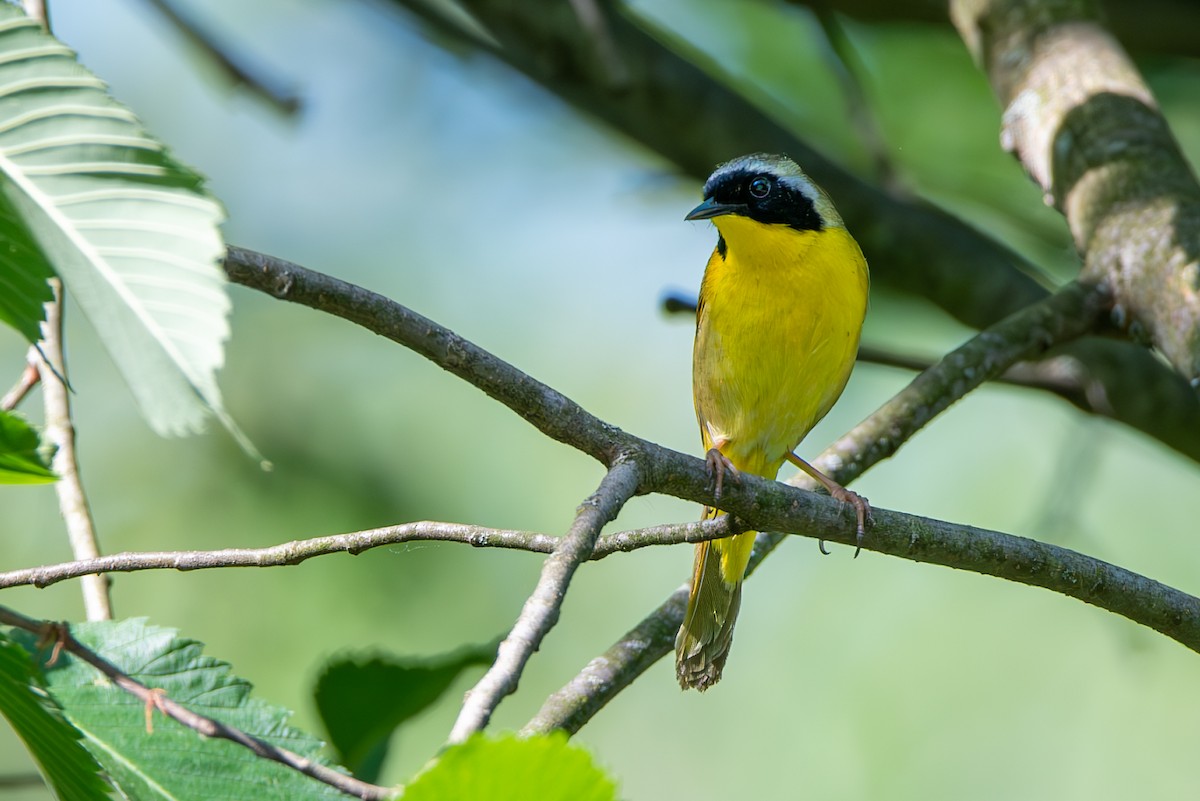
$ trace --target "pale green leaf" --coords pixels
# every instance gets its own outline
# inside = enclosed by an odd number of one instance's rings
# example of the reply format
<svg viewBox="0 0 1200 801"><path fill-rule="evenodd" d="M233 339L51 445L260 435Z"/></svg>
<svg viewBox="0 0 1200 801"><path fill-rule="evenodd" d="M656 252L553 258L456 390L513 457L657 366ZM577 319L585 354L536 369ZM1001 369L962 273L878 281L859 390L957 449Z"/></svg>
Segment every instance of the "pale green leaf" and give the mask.
<svg viewBox="0 0 1200 801"><path fill-rule="evenodd" d="M64 720L37 680L30 654L0 633L0 712L26 746L37 765L47 785L57 798L84 801L92 799L102 801L109 798L108 786L100 776L99 766L79 742L80 733Z"/></svg>
<svg viewBox="0 0 1200 801"><path fill-rule="evenodd" d="M0 410L0 484L24 484L47 483L57 480L56 474L50 469L49 460L44 453L39 435L26 421L17 414Z"/></svg>
<svg viewBox="0 0 1200 801"><path fill-rule="evenodd" d="M65 653L45 673L45 684L67 718L82 734L84 743L125 797L142 801L166 801L170 799L223 799L229 801L289 801L293 799L346 799L340 792L272 761L259 758L247 749L222 739L209 739L155 712L152 733L146 731L145 705L118 688L85 663ZM231 674L228 664L203 655L200 643L177 636L175 632L147 625L142 619L72 625L72 635L126 673L149 687L161 688L173 700L198 713L219 720L263 740L320 762L321 741L286 724L290 712L250 696L251 684Z"/></svg>
<svg viewBox="0 0 1200 801"><path fill-rule="evenodd" d="M103 83L78 63L74 53L9 4L0 4L0 195L0 232L31 230L42 260L52 266L83 310L118 365L152 427L166 436L196 432L210 411L252 452L224 409L215 376L223 362L230 304L219 262L225 249L217 227L223 215L220 205L202 188L202 178L170 157L163 146L147 134L135 116L109 96ZM14 262L28 258L37 261L19 237L0 248L5 276L17 275ZM40 272L24 278L32 288Z"/></svg>
<svg viewBox="0 0 1200 801"><path fill-rule="evenodd" d="M520 740L512 735L496 738L477 735L462 744L449 749L439 757L436 763L405 788L403 801L529 801L616 801L616 788L611 779L594 764L588 752L569 744L565 734L559 733Z"/></svg>

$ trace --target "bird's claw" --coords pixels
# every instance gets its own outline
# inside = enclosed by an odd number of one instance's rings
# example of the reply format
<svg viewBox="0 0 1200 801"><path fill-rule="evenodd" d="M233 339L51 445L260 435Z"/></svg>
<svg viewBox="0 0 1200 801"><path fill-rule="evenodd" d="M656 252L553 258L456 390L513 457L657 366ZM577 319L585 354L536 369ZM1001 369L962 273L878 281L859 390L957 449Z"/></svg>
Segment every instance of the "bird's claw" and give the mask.
<svg viewBox="0 0 1200 801"><path fill-rule="evenodd" d="M870 504L866 498L850 490L840 487L832 488L831 496L835 499L854 507L856 514L856 547L853 558L858 558L865 536L865 530L868 524L873 522ZM821 555L829 555L830 552L826 549L824 540L818 540L818 547Z"/></svg>
<svg viewBox="0 0 1200 801"><path fill-rule="evenodd" d="M707 469L713 489L714 500L719 500L721 496L724 482L724 477L727 472L735 483L740 477L740 473L727 458L716 448L712 448L707 451L705 459Z"/></svg>

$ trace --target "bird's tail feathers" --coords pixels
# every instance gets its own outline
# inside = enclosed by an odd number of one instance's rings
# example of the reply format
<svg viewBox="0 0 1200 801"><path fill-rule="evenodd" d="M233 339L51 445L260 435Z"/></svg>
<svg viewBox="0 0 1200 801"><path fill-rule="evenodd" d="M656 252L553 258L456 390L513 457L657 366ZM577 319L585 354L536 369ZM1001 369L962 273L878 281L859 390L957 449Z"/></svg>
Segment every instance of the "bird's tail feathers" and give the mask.
<svg viewBox="0 0 1200 801"><path fill-rule="evenodd" d="M696 549L694 571L685 618L676 639L676 666L677 678L682 688L704 691L720 680L732 641L733 628L740 607L742 579L756 532L744 532L725 540L700 543Z"/></svg>

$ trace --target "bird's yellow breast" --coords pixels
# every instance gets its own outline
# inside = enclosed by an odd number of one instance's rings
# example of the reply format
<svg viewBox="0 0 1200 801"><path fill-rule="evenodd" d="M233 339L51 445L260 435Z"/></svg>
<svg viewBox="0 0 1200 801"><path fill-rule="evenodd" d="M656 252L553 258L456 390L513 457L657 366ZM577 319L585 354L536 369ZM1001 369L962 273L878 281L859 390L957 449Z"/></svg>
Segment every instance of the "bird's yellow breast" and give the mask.
<svg viewBox="0 0 1200 801"><path fill-rule="evenodd" d="M717 446L738 469L773 478L787 455L828 411L843 390L854 363L867 304L868 278L866 263L856 242L843 227L828 227L820 231L799 231L784 225L766 225L743 216L729 215L714 219L724 241L709 260L702 282L693 365L694 402L706 449Z"/></svg>

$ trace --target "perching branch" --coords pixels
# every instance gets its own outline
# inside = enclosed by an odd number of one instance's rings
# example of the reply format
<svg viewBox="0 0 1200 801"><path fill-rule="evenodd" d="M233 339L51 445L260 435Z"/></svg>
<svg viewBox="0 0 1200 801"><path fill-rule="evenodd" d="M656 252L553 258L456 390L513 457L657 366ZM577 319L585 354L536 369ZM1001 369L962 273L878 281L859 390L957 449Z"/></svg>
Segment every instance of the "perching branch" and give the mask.
<svg viewBox="0 0 1200 801"><path fill-rule="evenodd" d="M350 318L415 349L510 406L541 430L599 459L614 459L595 506L584 506L569 538L553 543L560 548L544 570L540 593L514 627L512 653L494 666L497 677L455 736L482 726L553 622L571 573L582 559L601 555L590 547L601 526L636 492L663 492L701 503L714 503L703 461L646 442L603 423L567 399L465 340L392 302L354 286L272 258L233 249L226 270L235 281ZM1200 650L1200 611L1194 598L1113 566L1062 548L1007 535L877 509L867 549L993 575L1058 591L1115 611ZM1016 362L1089 331L1103 316L1107 297L1101 291L1073 285L977 336L915 379L913 383L815 462L843 484L895 451L912 434L959 397ZM530 726L530 731L559 727L575 730L610 698L668 650L683 611L683 594L679 592L550 700ZM747 524L764 531L787 531L848 543L851 531L845 509L833 500L747 475L726 488L719 505ZM401 533L403 527L293 543L269 549L217 552L230 564L290 564L319 553L368 547L384 537L422 536L545 551L553 538L519 532L500 532L434 524L414 524ZM691 541L725 534L732 517L714 521L618 535L598 541L614 550L654 541ZM210 555L195 554L172 563L173 556L159 555L162 567L214 566ZM104 567L97 562L63 566L39 577L59 579ZM780 534L762 534L752 561L752 570L782 538ZM573 422L568 430L555 415L560 412ZM32 583L36 572L25 572L19 582Z"/></svg>
<svg viewBox="0 0 1200 801"><path fill-rule="evenodd" d="M551 555L561 538L533 532L497 529L465 524L421 521L372 529L295 541L259 548L236 548L208 550L147 552L129 552L36 567L0 572L0 590L18 586L46 587L63 581L90 575L165 570L189 571L215 569L295 566L312 558L338 553L358 554L375 548L415 542L455 542L482 548L499 548ZM595 561L617 553L625 553L651 546L694 543L724 535L724 525L712 520L661 525L599 536L588 560Z"/></svg>
<svg viewBox="0 0 1200 801"><path fill-rule="evenodd" d="M1063 594L1116 613L1167 636L1200 653L1200 599L1109 563L1058 546L1008 534L874 509L874 522L863 545L864 550L990 575ZM544 733L558 728L574 734L619 692L672 649L674 637L686 609L687 585L672 593L658 608L549 698L521 732L527 735ZM786 488L753 478L751 491L761 502L749 524L776 531L825 532L822 537L853 546L853 531L843 522L833 526L807 506L809 496L790 505ZM760 536L752 566L757 564L773 542Z"/></svg>
<svg viewBox="0 0 1200 801"><path fill-rule="evenodd" d="M581 504L570 529L544 564L537 586L526 601L516 622L508 635L500 644L495 662L467 695L449 737L449 744L459 744L486 726L493 712L503 698L515 691L525 664L557 621L571 579L577 567L591 556L595 542L603 526L615 518L626 502L635 495L640 483L639 468L635 462L621 460L607 472L596 492Z"/></svg>
<svg viewBox="0 0 1200 801"><path fill-rule="evenodd" d="M570 400L440 326L379 295L271 257L231 247L225 265L231 280L281 298L345 317L413 349L504 403L544 433L610 465L627 461L638 465L638 492L661 492L706 505L715 503L703 461L642 440L598 420ZM894 452L921 427L963 395L1018 361L1035 358L1050 348L1092 331L1105 317L1108 299L1103 290L1072 284L976 336L917 378L903 391L829 449L814 464L843 484ZM965 527L952 534L940 524L881 513L864 546L907 558L949 565L1056 589L1121 613L1187 643L1200 643L1187 596L1113 567L1109 572L1094 560L1046 545ZM558 712L544 716L543 728L579 724L668 649L683 612L675 595L600 659L591 663L558 698ZM845 509L833 500L744 475L742 481L725 487L719 506L762 532L779 527L846 543L852 529ZM783 538L780 534L761 534L751 564L752 569ZM1045 579L1045 569L1029 569L1030 565L1059 565L1062 583ZM1073 578L1086 573L1103 580L1084 585ZM1136 600L1138 591L1150 593L1143 607Z"/></svg>
<svg viewBox="0 0 1200 801"><path fill-rule="evenodd" d="M94 523L80 477L75 448L75 432L71 414L69 391L66 382L67 371L62 342L63 328L63 298L61 280L51 279L55 300L45 305L46 319L42 325L43 338L40 347L44 359L39 365L45 409L44 438L56 448L51 467L59 477L55 487L72 550L77 559L90 559L98 557L100 553ZM86 618L92 621L112 619L112 612L107 578L100 576L86 576L81 581Z"/></svg>
<svg viewBox="0 0 1200 801"><path fill-rule="evenodd" d="M163 693L147 687L131 677L74 638L66 626L29 618L0 605L0 624L22 629L38 635L53 633L55 645L92 666L119 688L135 696L149 708L155 709L205 737L228 740L249 750L257 756L277 762L318 781L333 787L350 796L371 801L394 798L396 790L366 783L288 750L273 745L217 720L193 712L173 701Z"/></svg>
<svg viewBox="0 0 1200 801"><path fill-rule="evenodd" d="M979 334L922 374L858 426L827 449L812 463L843 485L894 452L918 430L965 393L1004 371L1008 366L1087 332L1103 314L1105 296L1095 290L1074 284ZM678 590L599 658L592 661L569 683L552 696L526 728L527 732L559 728L575 731L610 699L671 649L675 632L682 620L686 594ZM745 475L738 485L726 488L720 505L760 532L748 568L749 575L784 537L774 531L798 501L750 489L761 481ZM960 555L979 530L969 529L961 541L920 549L920 559L1024 582L1022 572L1004 564L1004 557L983 559L968 566ZM899 529L898 538L888 546L885 516L878 512L862 548L915 559L917 551L905 552L905 528ZM839 518L818 518L812 527L825 539L849 544L852 530L844 507ZM811 486L811 480L802 474L787 483ZM665 482L661 490L675 495L677 490ZM1177 599L1181 610L1189 608L1186 602ZM1147 620L1159 620L1152 613Z"/></svg>

